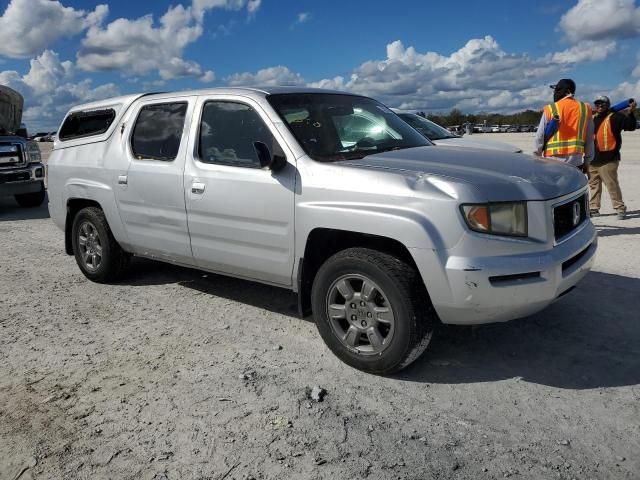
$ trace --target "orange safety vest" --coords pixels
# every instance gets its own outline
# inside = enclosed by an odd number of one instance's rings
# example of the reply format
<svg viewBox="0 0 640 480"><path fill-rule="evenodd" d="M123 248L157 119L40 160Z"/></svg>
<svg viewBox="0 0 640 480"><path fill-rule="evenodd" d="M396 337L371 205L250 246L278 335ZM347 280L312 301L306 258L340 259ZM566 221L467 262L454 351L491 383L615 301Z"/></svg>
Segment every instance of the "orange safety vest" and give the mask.
<svg viewBox="0 0 640 480"><path fill-rule="evenodd" d="M602 152L606 152L615 150L617 144L615 136L612 133L611 124L610 120L613 114L614 113L609 113L605 119L601 123L595 136L595 140L599 151Z"/></svg>
<svg viewBox="0 0 640 480"><path fill-rule="evenodd" d="M544 114L548 123L556 114L560 118L558 131L554 135L546 144L545 149L543 153L545 157L562 155L583 154L585 150L585 146L587 139L587 134L588 118L591 117L591 109L590 105L576 100L570 97L568 97L554 103L544 106Z"/></svg>

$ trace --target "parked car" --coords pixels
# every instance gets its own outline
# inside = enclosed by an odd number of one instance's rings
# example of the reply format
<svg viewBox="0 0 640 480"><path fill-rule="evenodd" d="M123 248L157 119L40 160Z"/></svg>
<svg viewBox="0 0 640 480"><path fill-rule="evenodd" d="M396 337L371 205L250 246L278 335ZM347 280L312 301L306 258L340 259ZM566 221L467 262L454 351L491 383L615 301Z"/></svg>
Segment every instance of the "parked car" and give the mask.
<svg viewBox="0 0 640 480"><path fill-rule="evenodd" d="M478 124L474 126L473 131L475 133L492 133L492 126L488 125L480 124Z"/></svg>
<svg viewBox="0 0 640 480"><path fill-rule="evenodd" d="M448 131L459 137L462 137L465 133L464 127L461 125L453 125L451 126L445 127Z"/></svg>
<svg viewBox="0 0 640 480"><path fill-rule="evenodd" d="M509 126L506 130L507 133L516 133L521 131L521 127L519 126Z"/></svg>
<svg viewBox="0 0 640 480"><path fill-rule="evenodd" d="M56 132L50 132L45 135L41 141L48 142L53 142L55 138Z"/></svg>
<svg viewBox="0 0 640 480"><path fill-rule="evenodd" d="M109 283L124 273L131 254L296 290L301 314L313 313L320 336L342 361L364 371L385 374L402 369L422 355L438 323L471 324L506 321L535 313L571 290L590 269L596 249L597 234L588 216L587 180L575 167L512 153L436 147L383 105L370 98L331 91L289 87L269 87L264 89L227 88L120 97L74 107L65 117L49 161L49 211L53 220L64 232L65 248L89 280Z"/></svg>
<svg viewBox="0 0 640 480"><path fill-rule="evenodd" d="M498 125L492 125L491 128L491 133L499 133L500 131L500 126Z"/></svg>
<svg viewBox="0 0 640 480"><path fill-rule="evenodd" d="M415 114L398 112L398 116L414 128L420 133L437 145L446 146L499 150L508 152L521 153L522 149L510 144L482 138L481 139L470 137L461 138L452 134L439 125L429 120Z"/></svg>
<svg viewBox="0 0 640 480"><path fill-rule="evenodd" d="M47 132L39 132L35 134L28 137L30 139L28 140L39 141L40 137L46 136L47 134Z"/></svg>

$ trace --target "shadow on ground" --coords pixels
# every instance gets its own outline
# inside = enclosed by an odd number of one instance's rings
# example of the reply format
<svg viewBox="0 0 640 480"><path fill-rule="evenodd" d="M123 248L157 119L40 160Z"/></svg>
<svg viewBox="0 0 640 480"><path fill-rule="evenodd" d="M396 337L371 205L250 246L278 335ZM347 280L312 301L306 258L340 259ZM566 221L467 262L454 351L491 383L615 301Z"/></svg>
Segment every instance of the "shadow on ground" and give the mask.
<svg viewBox="0 0 640 480"><path fill-rule="evenodd" d="M264 309L276 313L291 317L298 317L297 308L297 295L291 291L258 283L181 267L139 258L133 258L129 273L119 284L139 286L169 284L175 283L215 297L219 297Z"/></svg>
<svg viewBox="0 0 640 480"><path fill-rule="evenodd" d="M602 237L622 235L636 235L640 233L640 227L632 227L628 226L630 219L640 218L640 211L636 210L627 212L627 218L624 220L618 220L615 213L609 214L604 214L597 217L605 221L610 220L614 220L614 224L603 225L598 221L594 222L598 231L598 236ZM609 217L611 218L604 218Z"/></svg>
<svg viewBox="0 0 640 480"><path fill-rule="evenodd" d="M489 382L520 377L525 381L567 389L583 389L635 385L640 384L640 314L634 305L640 296L640 279L598 272L590 272L575 290L538 314L520 320L471 328L447 326L438 331L425 355L409 368L396 376L402 380L432 383L466 383ZM206 294L239 302L291 317L297 317L297 296L286 290L246 281L135 258L131 274L122 284L141 285L176 283Z"/></svg>
<svg viewBox="0 0 640 480"><path fill-rule="evenodd" d="M640 293L640 279L591 271L574 291L538 314L517 321L476 327L445 327L435 336L428 352L411 367L397 376L408 381L436 383L466 383L487 382L520 377L524 381L568 389L587 389L603 387L631 386L640 384L640 314L635 306Z"/></svg>
<svg viewBox="0 0 640 480"><path fill-rule="evenodd" d="M48 197L45 197L44 201L40 206L32 208L23 208L19 206L13 197L0 197L0 222L5 221L9 221L32 220L49 218L48 205Z"/></svg>
<svg viewBox="0 0 640 480"><path fill-rule="evenodd" d="M598 236L601 237L613 236L622 235L635 235L640 234L640 227L627 227L619 225L597 225Z"/></svg>

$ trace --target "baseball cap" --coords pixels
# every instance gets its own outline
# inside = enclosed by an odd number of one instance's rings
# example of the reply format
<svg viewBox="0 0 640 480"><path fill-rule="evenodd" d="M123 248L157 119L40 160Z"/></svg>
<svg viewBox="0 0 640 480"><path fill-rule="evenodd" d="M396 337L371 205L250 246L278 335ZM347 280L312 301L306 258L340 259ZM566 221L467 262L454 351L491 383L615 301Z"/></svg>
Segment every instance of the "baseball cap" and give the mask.
<svg viewBox="0 0 640 480"><path fill-rule="evenodd" d="M599 96L594 102L594 104L603 104L610 105L610 101L609 97L602 95L603 96Z"/></svg>
<svg viewBox="0 0 640 480"><path fill-rule="evenodd" d="M576 89L576 85L574 81L570 79L560 79L557 84L551 85L549 87L557 91L566 90L573 94L575 94Z"/></svg>

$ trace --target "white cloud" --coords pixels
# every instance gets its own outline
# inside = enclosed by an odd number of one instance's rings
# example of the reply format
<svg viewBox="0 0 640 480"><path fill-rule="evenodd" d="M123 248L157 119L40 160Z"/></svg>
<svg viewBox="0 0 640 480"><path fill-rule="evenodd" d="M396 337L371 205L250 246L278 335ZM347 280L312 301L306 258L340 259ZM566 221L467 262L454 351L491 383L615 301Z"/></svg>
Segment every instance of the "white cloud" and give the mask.
<svg viewBox="0 0 640 480"><path fill-rule="evenodd" d="M640 80L633 82L624 82L617 86L614 90L607 94L611 99L613 104L623 100L633 98L637 100L640 99Z"/></svg>
<svg viewBox="0 0 640 480"><path fill-rule="evenodd" d="M36 96L44 95L53 90L55 90L62 80L69 80L73 74L73 63L69 61L61 62L57 53L46 49L40 56L30 61L30 70L23 78L24 82L31 88Z"/></svg>
<svg viewBox="0 0 640 480"><path fill-rule="evenodd" d="M209 83L214 81L216 77L214 72L210 70L209 70L202 75L199 80L204 83Z"/></svg>
<svg viewBox="0 0 640 480"><path fill-rule="evenodd" d="M310 20L311 16L310 13L306 12L301 12L303 13L299 13L296 18L296 24L300 24L305 23Z"/></svg>
<svg viewBox="0 0 640 480"><path fill-rule="evenodd" d="M205 14L210 10L217 8L229 10L240 10L246 7L249 16L254 16L261 6L261 0L192 0L192 8L194 16L199 23L203 22Z"/></svg>
<svg viewBox="0 0 640 480"><path fill-rule="evenodd" d="M57 127L66 112L74 105L91 101L119 95L119 88L111 83L94 87L91 79L76 80L74 70L70 61L60 61L58 54L52 51L45 50L41 55L31 60L29 73L22 75L15 71L8 71L0 72L0 84L8 85L21 93L25 100L25 108L23 114L23 119L30 131L43 130L49 130Z"/></svg>
<svg viewBox="0 0 640 480"><path fill-rule="evenodd" d="M248 11L250 15L254 15L257 12L261 5L261 0L249 0L247 6L247 11Z"/></svg>
<svg viewBox="0 0 640 480"><path fill-rule="evenodd" d="M193 0L192 6L186 7L180 4L170 7L157 24L151 14L135 19L118 18L105 26L96 24L89 28L77 56L77 67L86 71L117 71L129 76L144 75L156 70L162 79L167 80L182 77L198 77L204 81L211 81L213 72L204 72L199 64L193 61L183 59L183 54L186 47L200 38L203 32L203 23L206 12L215 8L238 10L246 8L249 14L254 14L260 6L260 0Z"/></svg>
<svg viewBox="0 0 640 480"><path fill-rule="evenodd" d="M448 110L455 107L465 111L489 110L494 111L514 111L529 108L539 108L550 100L551 94L548 84L567 74L576 64L604 59L616 49L616 41L590 41L570 48L561 52L551 53L541 58L532 58L525 54L506 53L490 35L483 38L469 40L463 47L448 56L433 52L420 53L413 47L405 47L400 40L387 44L386 59L368 61L355 68L348 79L342 76L311 82L308 86L349 91L373 97L391 106L403 109L435 111ZM589 95L594 91L577 82L580 95Z"/></svg>
<svg viewBox="0 0 640 480"><path fill-rule="evenodd" d="M100 24L108 13L108 5L98 5L92 13L63 6L59 1L45 0L11 0L0 20L0 55L15 58L27 58L38 54L60 38L73 36L92 26Z"/></svg>
<svg viewBox="0 0 640 480"><path fill-rule="evenodd" d="M268 86L287 85L289 86L304 85L305 81L301 75L290 71L287 67L281 66L276 66L260 70L254 74L247 72L235 74L230 76L225 79L230 86Z"/></svg>
<svg viewBox="0 0 640 480"><path fill-rule="evenodd" d="M559 27L571 42L578 42L584 40L598 40L608 38L616 38L631 37L640 35L640 8L635 7L635 0L579 0L577 4L562 16Z"/></svg>
<svg viewBox="0 0 640 480"><path fill-rule="evenodd" d="M462 48L448 56L432 52L420 53L413 47L405 48L400 40L387 44L387 59L365 62L354 70L349 81L342 84L334 80L315 82L314 85L328 85L375 97L393 106L405 105L406 108L438 109L459 106L489 105L489 99L497 107L506 105L507 92L516 92L530 88L549 75L557 75L564 67L547 59L533 59L526 55L509 54L503 50L491 36L469 40ZM523 103L523 98L513 94L509 100L514 106Z"/></svg>
<svg viewBox="0 0 640 480"><path fill-rule="evenodd" d="M602 40L602 41L585 40L561 52L552 53L547 57L551 62L561 64L573 64L591 61L598 61L603 60L615 51L617 45L615 41Z"/></svg>
<svg viewBox="0 0 640 480"><path fill-rule="evenodd" d="M405 48L400 40L387 45L387 58L383 60L371 60L355 68L348 79L342 76L307 83L300 74L292 72L285 66L273 67L261 70L254 74L246 72L225 78L230 85L300 85L305 84L311 87L349 91L373 97L398 108L435 110L455 107L475 110L489 107L496 110L517 109L548 101L550 95L547 81L541 80L551 75L555 76L566 67L549 59L532 59L526 55L507 54L491 36L480 39L472 39L463 47L447 57L434 52L419 53L414 47ZM545 86L540 88L531 88L541 83Z"/></svg>
<svg viewBox="0 0 640 480"><path fill-rule="evenodd" d="M308 86L314 88L318 88L336 90L344 91L346 89L345 84L344 77L340 76L337 76L331 79L323 79L319 81L309 83Z"/></svg>

